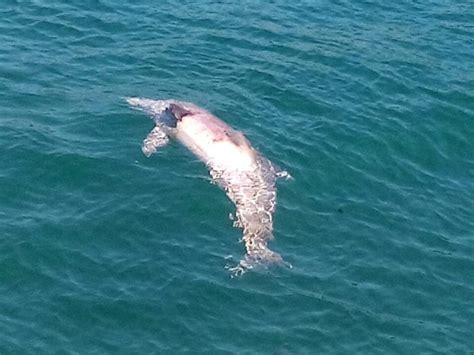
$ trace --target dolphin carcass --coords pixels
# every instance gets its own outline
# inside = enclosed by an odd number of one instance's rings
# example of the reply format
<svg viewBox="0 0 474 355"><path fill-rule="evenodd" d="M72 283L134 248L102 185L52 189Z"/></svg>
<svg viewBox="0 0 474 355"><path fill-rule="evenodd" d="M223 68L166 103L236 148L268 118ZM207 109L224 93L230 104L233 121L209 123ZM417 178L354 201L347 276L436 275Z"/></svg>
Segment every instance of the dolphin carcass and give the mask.
<svg viewBox="0 0 474 355"><path fill-rule="evenodd" d="M206 163L213 181L221 187L236 207L235 221L234 225L243 229L243 239L247 253L237 266L229 269L238 274L257 265L284 262L279 254L270 250L267 246L268 241L273 239L273 225L272 216L276 206L276 191L275 182L278 177L290 178L289 174L272 163L253 148L245 136L209 112L191 103L174 100L153 100L141 98L128 98L127 103L150 114L156 125L145 139L141 150L148 157L159 148L167 144L170 138L175 138L183 144L204 162Z"/></svg>

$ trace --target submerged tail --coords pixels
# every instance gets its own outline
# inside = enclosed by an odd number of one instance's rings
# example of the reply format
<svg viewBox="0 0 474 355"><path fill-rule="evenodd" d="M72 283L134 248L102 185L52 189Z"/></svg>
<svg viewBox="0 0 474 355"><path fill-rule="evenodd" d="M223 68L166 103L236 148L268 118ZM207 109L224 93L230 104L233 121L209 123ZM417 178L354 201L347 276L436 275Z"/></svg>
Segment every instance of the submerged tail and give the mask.
<svg viewBox="0 0 474 355"><path fill-rule="evenodd" d="M249 270L262 267L265 268L273 264L282 265L291 268L291 264L283 260L281 256L267 247L267 241L274 238L271 235L264 238L261 236L244 234L243 240L247 251L245 255L235 267L227 267L232 276L238 276L243 274Z"/></svg>
<svg viewBox="0 0 474 355"><path fill-rule="evenodd" d="M227 178L223 176L224 182L227 182L223 186L228 196L236 205L236 219L233 226L243 228L243 235L242 240L245 244L246 254L236 267L229 268L233 276L243 274L248 270L260 267L268 267L269 265L276 264L291 266L290 264L284 262L281 256L277 253L269 249L267 245L269 241L273 239L273 215L276 205L276 192L275 181L277 176L270 161L260 156L257 156L257 169L252 173L244 173L234 178Z"/></svg>
<svg viewBox="0 0 474 355"><path fill-rule="evenodd" d="M274 264L285 266L289 268L293 268L291 264L283 260L283 258L277 253L266 247L265 248L248 252L245 255L236 266L226 268L231 272L231 277L239 276L252 269L261 268L266 268L271 265Z"/></svg>

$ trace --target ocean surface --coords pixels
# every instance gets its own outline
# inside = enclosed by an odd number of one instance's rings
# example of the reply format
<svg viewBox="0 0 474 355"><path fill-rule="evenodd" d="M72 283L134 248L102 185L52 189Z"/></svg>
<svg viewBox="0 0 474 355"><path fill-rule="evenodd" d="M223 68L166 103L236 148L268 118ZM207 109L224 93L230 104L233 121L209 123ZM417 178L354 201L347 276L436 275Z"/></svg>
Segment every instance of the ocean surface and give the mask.
<svg viewBox="0 0 474 355"><path fill-rule="evenodd" d="M474 351L474 17L472 1L263 1L1 0L0 21L0 354L140 354L163 353L269 354L468 354ZM171 143L147 159L140 146L153 125L147 116L130 108L123 98L130 96L187 100L206 108L245 134L258 151L291 173L293 181L279 181L273 240L269 246L294 267L264 266L234 278L225 267L234 266L244 254L240 231L229 218L235 207L209 178L205 165L178 143Z"/></svg>

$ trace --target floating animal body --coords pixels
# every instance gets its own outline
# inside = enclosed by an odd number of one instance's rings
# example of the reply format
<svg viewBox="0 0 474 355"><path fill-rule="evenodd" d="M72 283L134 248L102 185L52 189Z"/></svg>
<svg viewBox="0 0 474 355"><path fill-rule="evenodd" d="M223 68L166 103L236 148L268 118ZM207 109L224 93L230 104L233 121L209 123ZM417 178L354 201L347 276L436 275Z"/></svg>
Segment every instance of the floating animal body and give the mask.
<svg viewBox="0 0 474 355"><path fill-rule="evenodd" d="M289 174L275 165L253 148L247 138L240 132L234 129L208 111L191 103L174 100L153 100L141 98L128 98L127 102L132 106L148 113L155 122L155 126L148 135L143 142L142 151L148 157L161 147L165 146L171 138L178 140L204 162L207 166L213 181L221 187L236 207L235 221L234 225L244 230L242 239L245 244L246 254L236 267L230 268L234 273L241 273L257 265L282 262L281 256L268 248L267 244L273 237L273 215L276 205L276 179L280 177L290 178Z"/></svg>

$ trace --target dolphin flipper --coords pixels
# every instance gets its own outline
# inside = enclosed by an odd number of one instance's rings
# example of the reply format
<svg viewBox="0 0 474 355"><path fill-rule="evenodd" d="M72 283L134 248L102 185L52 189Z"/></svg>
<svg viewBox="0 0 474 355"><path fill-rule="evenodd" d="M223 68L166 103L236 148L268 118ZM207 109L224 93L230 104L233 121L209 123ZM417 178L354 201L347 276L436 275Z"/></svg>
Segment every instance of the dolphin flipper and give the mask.
<svg viewBox="0 0 474 355"><path fill-rule="evenodd" d="M143 141L142 151L144 155L148 157L152 155L158 148L163 146L167 144L169 140L168 135L164 132L160 126L155 126L152 130Z"/></svg>

